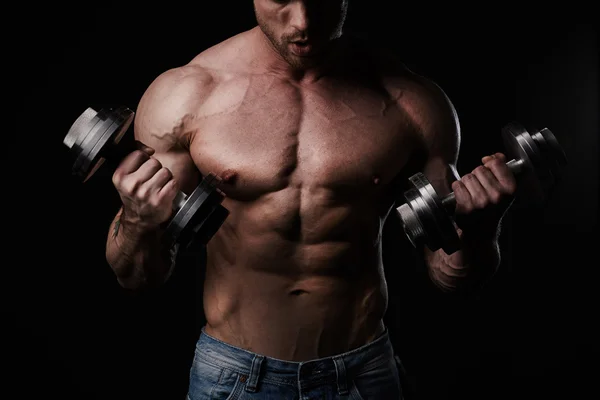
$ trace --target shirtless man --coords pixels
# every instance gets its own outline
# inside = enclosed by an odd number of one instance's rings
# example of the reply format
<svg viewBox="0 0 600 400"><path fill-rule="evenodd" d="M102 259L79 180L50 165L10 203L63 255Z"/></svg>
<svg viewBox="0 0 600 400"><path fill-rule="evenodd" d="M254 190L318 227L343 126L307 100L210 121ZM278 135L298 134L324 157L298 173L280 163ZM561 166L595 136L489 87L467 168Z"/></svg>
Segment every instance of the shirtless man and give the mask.
<svg viewBox="0 0 600 400"><path fill-rule="evenodd" d="M441 194L456 191L456 218L462 242L461 250L451 255L422 249L431 280L443 291L474 290L493 275L499 263L497 239L499 223L515 192L515 182L502 153L483 158L481 166L459 180L455 168L459 146L459 124L452 104L437 85L408 71L396 60L341 34L348 0L254 0L258 25L204 51L188 64L162 73L152 82L139 103L134 126L136 139L148 146L127 156L114 173L113 180L123 203L108 233L106 256L121 285L132 290L164 283L173 267L169 250L160 247L161 224L169 218L177 187L189 194L203 175L214 172L223 178L224 205L231 214L208 245L204 298L206 324L201 333L190 375L188 399L263 399L400 399L401 389L387 330L382 321L387 305L387 290L382 267L381 232L385 219L400 205L402 183L419 166Z"/></svg>

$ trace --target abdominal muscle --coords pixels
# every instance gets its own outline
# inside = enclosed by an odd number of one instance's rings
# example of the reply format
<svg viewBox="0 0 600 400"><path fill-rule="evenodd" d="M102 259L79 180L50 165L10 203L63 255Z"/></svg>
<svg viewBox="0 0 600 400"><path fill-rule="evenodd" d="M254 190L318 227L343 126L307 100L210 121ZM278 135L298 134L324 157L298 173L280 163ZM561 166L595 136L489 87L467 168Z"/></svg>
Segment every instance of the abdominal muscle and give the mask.
<svg viewBox="0 0 600 400"><path fill-rule="evenodd" d="M309 241L277 229L261 210L266 204L261 207L233 203L228 205L231 212L230 217L209 243L204 292L204 307L206 319L206 333L229 344L266 356L289 361L303 361L340 354L369 343L384 331L382 319L387 306L387 292L381 263L380 248L377 236L379 222L376 214L368 221L364 216L345 225L344 233ZM353 220L345 213L345 220Z"/></svg>

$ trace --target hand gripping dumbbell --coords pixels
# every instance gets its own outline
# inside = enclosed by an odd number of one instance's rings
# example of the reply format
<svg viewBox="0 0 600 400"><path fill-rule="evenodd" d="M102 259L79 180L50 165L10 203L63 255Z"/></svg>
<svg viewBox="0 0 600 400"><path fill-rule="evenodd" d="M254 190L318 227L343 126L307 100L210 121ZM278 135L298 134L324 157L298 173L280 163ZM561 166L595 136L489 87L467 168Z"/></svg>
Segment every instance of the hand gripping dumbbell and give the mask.
<svg viewBox="0 0 600 400"><path fill-rule="evenodd" d="M516 121L506 125L502 130L503 141L506 147L506 154L511 160L506 164L519 180L519 192L527 197L528 201L539 204L544 201L559 179L562 167L567 164L567 157L552 132L547 127L532 134ZM414 247L424 245L433 251L440 249L449 254L459 251L460 244L457 228L452 218L457 203L453 192L442 198L438 195L423 173L417 173L409 178L411 186L404 194L405 203L398 208L401 221L406 235Z"/></svg>
<svg viewBox="0 0 600 400"><path fill-rule="evenodd" d="M134 112L126 107L102 109L97 112L91 108L87 108L76 120L63 140L74 160L72 173L83 182L87 182L106 160L119 161L136 149L133 141L131 145L121 140L134 119ZM163 237L169 247L177 243L185 248L195 241L206 244L221 226L230 213L221 204L225 196L218 188L221 179L210 173L202 181L188 196L179 190L173 202L174 214L168 222Z"/></svg>

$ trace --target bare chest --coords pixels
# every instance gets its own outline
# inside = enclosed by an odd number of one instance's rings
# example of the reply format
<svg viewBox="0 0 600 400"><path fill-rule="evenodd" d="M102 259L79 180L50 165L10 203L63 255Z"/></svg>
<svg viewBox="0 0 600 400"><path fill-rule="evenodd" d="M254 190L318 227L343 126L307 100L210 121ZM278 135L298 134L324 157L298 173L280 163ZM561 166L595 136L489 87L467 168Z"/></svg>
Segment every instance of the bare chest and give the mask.
<svg viewBox="0 0 600 400"><path fill-rule="evenodd" d="M370 187L383 187L399 173L409 156L412 139L407 119L398 108L395 99L384 91L353 84L326 84L304 87L270 77L257 77L224 85L210 97L194 120L194 134L190 149L195 162L201 172L234 177L223 186L229 198L250 199L291 186L330 189L352 194Z"/></svg>

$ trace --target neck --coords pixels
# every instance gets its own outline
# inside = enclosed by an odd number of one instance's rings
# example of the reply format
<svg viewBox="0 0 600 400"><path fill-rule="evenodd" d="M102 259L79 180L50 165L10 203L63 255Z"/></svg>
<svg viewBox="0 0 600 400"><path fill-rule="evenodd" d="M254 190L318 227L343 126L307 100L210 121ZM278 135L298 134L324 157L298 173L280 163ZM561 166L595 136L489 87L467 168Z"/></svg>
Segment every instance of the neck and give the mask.
<svg viewBox="0 0 600 400"><path fill-rule="evenodd" d="M330 48L323 51L314 62L306 66L294 66L284 59L268 38L259 27L254 27L253 32L256 38L255 42L257 45L255 54L257 55L256 59L259 60L260 65L269 72L284 76L288 79L301 83L307 83L314 82L326 75L334 66L337 59L341 56L343 46L341 45L343 41L341 37L337 39L329 44Z"/></svg>

